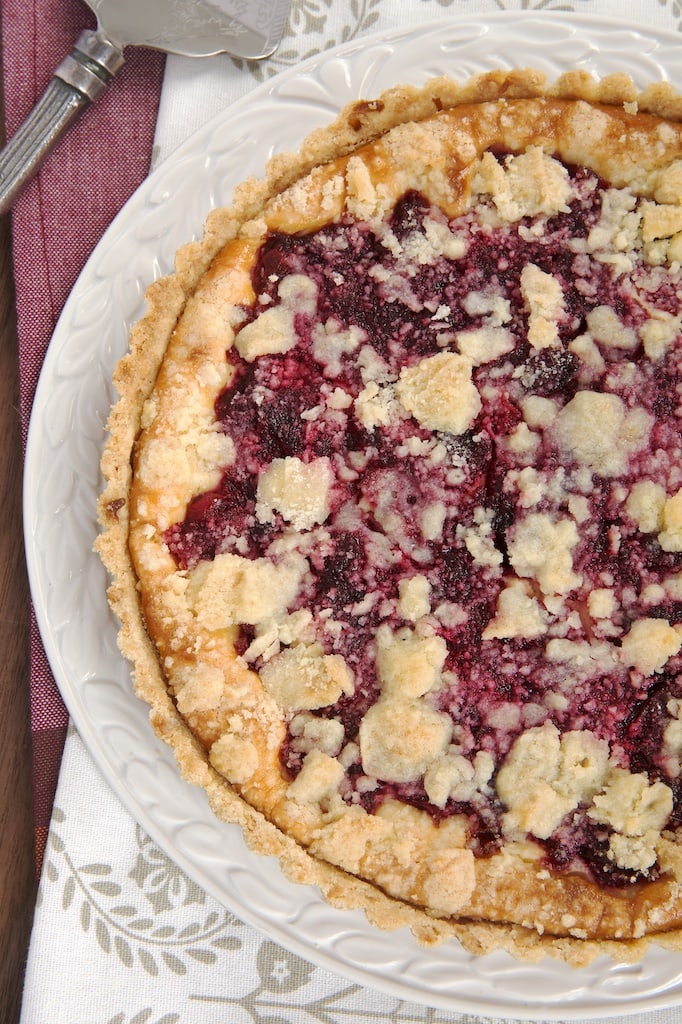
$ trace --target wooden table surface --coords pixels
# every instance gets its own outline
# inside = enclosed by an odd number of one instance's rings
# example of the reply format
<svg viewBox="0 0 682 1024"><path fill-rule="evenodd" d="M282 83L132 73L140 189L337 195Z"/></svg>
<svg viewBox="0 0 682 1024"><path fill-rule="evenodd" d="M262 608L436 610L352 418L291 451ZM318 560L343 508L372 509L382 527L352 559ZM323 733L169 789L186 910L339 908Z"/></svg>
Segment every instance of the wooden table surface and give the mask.
<svg viewBox="0 0 682 1024"><path fill-rule="evenodd" d="M0 1020L5 1024L18 1022L24 967L35 901L35 869L33 832L29 678L29 598L22 539L21 508L22 453L18 399L18 366L11 256L10 219L0 216L0 626L0 858Z"/></svg>

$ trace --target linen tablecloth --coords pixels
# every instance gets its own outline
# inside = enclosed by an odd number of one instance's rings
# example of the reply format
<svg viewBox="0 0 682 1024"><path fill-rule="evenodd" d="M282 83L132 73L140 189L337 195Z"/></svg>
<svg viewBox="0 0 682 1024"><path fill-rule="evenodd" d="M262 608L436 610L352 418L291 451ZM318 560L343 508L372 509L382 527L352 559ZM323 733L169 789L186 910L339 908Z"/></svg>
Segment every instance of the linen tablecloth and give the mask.
<svg viewBox="0 0 682 1024"><path fill-rule="evenodd" d="M31 642L31 678L37 868L41 878L26 975L22 1024L214 1024L219 1021L289 1024L293 1022L458 1022L474 1024L478 1017L417 1006L347 981L283 949L238 919L190 880L136 825L102 778L74 728L69 723L33 619ZM326 0L294 0L280 50L264 63L249 65L223 57L194 61L143 50L130 52L124 68L106 93L75 125L16 204L12 219L19 340L21 413L25 438L41 363L59 314L90 252L120 208L150 170L206 120L270 76L306 56L373 31L420 23L449 14L477 16L502 9L588 12L678 31L682 16L677 0L359 0L345 5ZM81 28L94 24L91 14L78 0L2 0L6 128L11 135L42 91ZM637 1017L646 1024L669 1024L680 1019L679 1010L661 1010Z"/></svg>

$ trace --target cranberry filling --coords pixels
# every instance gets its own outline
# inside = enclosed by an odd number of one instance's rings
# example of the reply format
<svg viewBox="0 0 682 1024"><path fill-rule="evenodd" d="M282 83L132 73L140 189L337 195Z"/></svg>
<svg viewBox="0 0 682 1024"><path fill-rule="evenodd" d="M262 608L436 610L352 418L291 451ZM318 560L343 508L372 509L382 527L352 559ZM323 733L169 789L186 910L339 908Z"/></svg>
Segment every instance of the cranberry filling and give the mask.
<svg viewBox="0 0 682 1024"><path fill-rule="evenodd" d="M680 337L661 361L614 346L599 369L586 367L568 345L585 331L586 317L596 306L608 306L633 328L644 322L652 305L676 316L682 308L679 273L641 263L628 275L615 273L609 263L576 251L575 239L585 239L599 218L604 187L589 170L571 169L576 197L567 212L556 214L535 232L531 220L484 228L471 212L448 226L466 241L466 256L404 265L370 225L347 220L302 237L272 233L263 245L252 277L258 302L245 312L245 324L279 302L278 285L289 274L304 274L317 284L317 313L296 315L297 344L284 354L264 355L247 364L232 348L228 353L235 377L216 402L216 420L234 440L237 458L216 490L193 499L184 522L168 530L167 543L179 566L188 568L223 551L261 558L286 525L277 512L271 525L260 523L255 511L258 473L277 457L330 458L335 474L329 516L304 549L311 569L291 610L310 608L317 622L335 623L336 630L320 629L318 638L328 652L342 655L356 679L355 694L315 713L342 721L346 744L356 741L361 718L378 697L374 639L378 625L404 626L395 601L399 582L420 573L429 580L434 625L447 644L446 683L434 697L435 707L452 715L456 746L466 758L487 750L499 765L522 730L549 719L561 730L589 729L618 748L623 766L666 781L674 791L673 825L682 824L682 787L667 777L659 755L668 701L682 697L681 657L671 658L665 672L642 680L620 665L578 679L561 701L552 701L557 669L546 661L546 637L481 640L510 569L507 535L525 500L514 480L528 466L544 476L545 490L533 508L566 518L566 491L550 486L572 472L544 433L531 459L508 442L524 419L523 403L530 395L566 404L581 387L618 394L628 408L644 408L655 420L650 451L631 453L627 468L615 477L595 475L582 495L588 508L572 562L582 581L568 596L569 617L550 623L555 635L571 640L598 640L585 610L591 591L608 586L616 596L613 624L623 634L634 620L647 616L682 623L682 604L672 599L646 605L640 595L663 576L679 570L682 554L662 551L655 534L644 534L622 514L627 485L638 478L664 482L680 449L679 408ZM370 356L380 365L379 382L391 386L403 368L454 346L453 332L484 325L485 314L467 311L467 296L478 292L506 297L514 349L473 370L483 407L469 430L460 435L432 434L405 415L377 428L364 424L352 403L363 389ZM472 848L483 856L500 845L502 808L493 794L434 808L420 784L378 783L369 789L358 761L348 768L345 798L373 812L388 796L425 808L436 818L456 812L470 815ZM631 884L638 874L618 869L606 855L609 828L593 823L579 807L544 844L552 868L585 871L603 885ZM558 323L560 346L532 351L528 342L528 317L519 282L523 268L532 263L561 282L565 312ZM424 233L427 220L447 225L446 216L416 193L408 193L396 206L389 226L398 243ZM328 361L316 348L314 323L359 330L362 341ZM500 563L476 564L466 538L481 531L480 508L489 511L491 541L503 557ZM281 750L282 768L291 778L299 771L304 753L291 734ZM428 513L444 509L440 528L424 529ZM509 705L517 710L505 726L498 711ZM616 372L626 362L636 365L636 375ZM349 396L347 403L331 400L332 393ZM252 636L245 634L239 649L243 654Z"/></svg>

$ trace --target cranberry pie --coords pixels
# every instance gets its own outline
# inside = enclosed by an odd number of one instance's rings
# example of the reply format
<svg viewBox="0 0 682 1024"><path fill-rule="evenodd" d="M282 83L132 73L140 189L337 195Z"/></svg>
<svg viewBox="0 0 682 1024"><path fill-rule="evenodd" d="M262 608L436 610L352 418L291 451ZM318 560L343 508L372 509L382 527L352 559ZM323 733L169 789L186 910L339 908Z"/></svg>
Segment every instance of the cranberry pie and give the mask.
<svg viewBox="0 0 682 1024"><path fill-rule="evenodd" d="M111 415L98 548L113 577L109 600L122 623L120 642L159 733L173 745L186 776L207 790L216 815L240 823L255 851L277 854L290 878L317 885L335 905L361 907L378 927L408 925L424 944L455 936L473 953L502 947L521 957L557 956L581 965L603 950L620 959L639 957L650 939L679 948L682 923L682 101L664 84L639 92L624 75L598 81L576 72L549 86L538 72L487 73L460 86L443 78L349 106L333 125L310 136L298 154L275 157L264 179L239 188L232 207L210 215L203 240L179 252L176 273L148 289L149 309L115 375L120 398Z"/></svg>

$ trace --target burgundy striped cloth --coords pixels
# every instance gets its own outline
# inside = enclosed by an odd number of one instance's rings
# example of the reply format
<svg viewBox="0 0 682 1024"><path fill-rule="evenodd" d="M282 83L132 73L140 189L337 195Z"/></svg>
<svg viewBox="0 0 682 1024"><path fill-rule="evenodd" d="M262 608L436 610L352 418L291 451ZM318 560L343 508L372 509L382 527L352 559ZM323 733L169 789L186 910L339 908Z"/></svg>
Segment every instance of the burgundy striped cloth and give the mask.
<svg viewBox="0 0 682 1024"><path fill-rule="evenodd" d="M86 260L112 219L148 173L165 60L159 52L130 49L123 69L98 101L85 112L54 149L39 174L18 199L11 217L19 351L20 402L23 436L25 442L34 394L46 349L63 306ZM5 131L9 139L42 94L59 62L72 48L80 30L95 27L95 18L82 0L1 0ZM48 664L33 614L31 618L31 719L33 754L36 863L39 872L49 824L68 718Z"/></svg>

